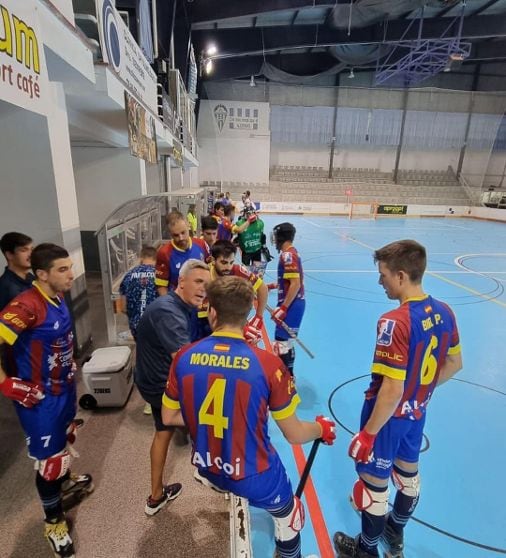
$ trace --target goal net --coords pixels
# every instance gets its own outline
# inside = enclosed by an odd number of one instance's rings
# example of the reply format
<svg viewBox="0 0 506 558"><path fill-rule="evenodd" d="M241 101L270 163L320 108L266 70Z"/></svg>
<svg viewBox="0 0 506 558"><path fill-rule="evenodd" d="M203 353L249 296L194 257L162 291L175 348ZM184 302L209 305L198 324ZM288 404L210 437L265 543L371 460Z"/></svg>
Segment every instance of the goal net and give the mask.
<svg viewBox="0 0 506 558"><path fill-rule="evenodd" d="M349 219L355 219L359 218L366 219L376 219L378 205L374 202L371 203L367 202L351 202L349 210Z"/></svg>

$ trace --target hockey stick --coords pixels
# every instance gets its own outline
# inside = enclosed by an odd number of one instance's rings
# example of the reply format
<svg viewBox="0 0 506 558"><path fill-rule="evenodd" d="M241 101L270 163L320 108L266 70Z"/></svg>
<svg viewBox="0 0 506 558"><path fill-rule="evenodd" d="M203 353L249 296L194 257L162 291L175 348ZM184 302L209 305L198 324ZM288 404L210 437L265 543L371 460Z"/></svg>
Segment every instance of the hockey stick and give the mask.
<svg viewBox="0 0 506 558"><path fill-rule="evenodd" d="M298 485L295 494L296 497L300 499L304 490L307 480L317 452L319 446L322 438L318 438L313 442L306 464L304 468Z"/></svg>
<svg viewBox="0 0 506 558"><path fill-rule="evenodd" d="M285 322L278 320L275 321L289 334L290 338L294 340L308 355L308 356L314 360L315 356L305 345L297 336L289 326ZM272 317L273 312L273 308L266 304L266 308Z"/></svg>

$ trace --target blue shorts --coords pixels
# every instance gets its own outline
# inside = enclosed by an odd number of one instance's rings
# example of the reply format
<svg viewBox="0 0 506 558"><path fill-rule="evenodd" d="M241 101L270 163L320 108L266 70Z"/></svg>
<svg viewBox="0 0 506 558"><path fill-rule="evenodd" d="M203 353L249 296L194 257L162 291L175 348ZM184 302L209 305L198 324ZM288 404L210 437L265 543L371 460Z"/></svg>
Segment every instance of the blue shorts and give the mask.
<svg viewBox="0 0 506 558"><path fill-rule="evenodd" d="M305 309L305 299L295 299L288 309L287 315L283 321L292 329L295 334L297 334L301 324ZM276 324L275 333L275 340L286 340L290 338L290 336L287 331L280 326Z"/></svg>
<svg viewBox="0 0 506 558"><path fill-rule="evenodd" d="M425 423L425 412L420 420L415 420L393 417L386 423L377 435L374 445L374 460L370 463L357 463L356 468L358 473L366 473L384 479L390 478L393 462L396 458L411 463L417 463L423 439L423 431ZM361 418L361 429L363 428L372 412L376 399L364 401Z"/></svg>
<svg viewBox="0 0 506 558"><path fill-rule="evenodd" d="M238 496L248 499L250 505L267 510L277 510L289 504L293 498L293 492L291 484L285 469L278 456L276 455L274 464L268 470L239 481L230 479L227 477L210 473L205 469L199 469L199 473L217 487L231 492Z"/></svg>
<svg viewBox="0 0 506 558"><path fill-rule="evenodd" d="M53 395L47 392L42 400L32 408L26 408L19 404L15 405L20 422L26 436L29 456L36 459L45 459L63 450L67 443L67 437L66 430L76 415L76 395L75 384L71 384L60 395Z"/></svg>

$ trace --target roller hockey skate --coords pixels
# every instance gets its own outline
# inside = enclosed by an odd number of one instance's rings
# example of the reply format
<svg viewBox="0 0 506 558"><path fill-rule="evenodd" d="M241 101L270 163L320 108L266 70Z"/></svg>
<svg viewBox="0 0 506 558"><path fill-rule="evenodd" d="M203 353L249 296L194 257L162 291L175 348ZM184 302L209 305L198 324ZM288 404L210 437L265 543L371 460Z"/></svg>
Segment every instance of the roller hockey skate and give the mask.
<svg viewBox="0 0 506 558"><path fill-rule="evenodd" d="M384 550L383 558L404 558L403 548L404 550L403 534L398 533L389 525L387 516L383 533L381 537L381 545L383 546Z"/></svg>
<svg viewBox="0 0 506 558"><path fill-rule="evenodd" d="M45 522L44 536L50 545L55 557L60 558L75 558L75 552L72 540L69 534L69 527L64 517L62 517L54 522Z"/></svg>
<svg viewBox="0 0 506 558"><path fill-rule="evenodd" d="M62 483L61 492L62 502L64 510L68 510L77 505L87 496L93 492L94 486L91 475L87 474L76 475L71 473L68 479Z"/></svg>
<svg viewBox="0 0 506 558"><path fill-rule="evenodd" d="M333 539L334 547L338 558L377 558L377 554L371 554L362 549L359 544L360 535L353 537L347 535L341 532L335 532Z"/></svg>

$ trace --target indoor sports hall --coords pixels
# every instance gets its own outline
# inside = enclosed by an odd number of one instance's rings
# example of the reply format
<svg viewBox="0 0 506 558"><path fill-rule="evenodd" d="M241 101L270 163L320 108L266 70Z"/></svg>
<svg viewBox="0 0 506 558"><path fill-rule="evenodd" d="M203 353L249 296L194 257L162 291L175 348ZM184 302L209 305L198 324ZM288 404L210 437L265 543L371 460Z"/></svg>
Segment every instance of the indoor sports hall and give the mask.
<svg viewBox="0 0 506 558"><path fill-rule="evenodd" d="M286 216L297 228L295 244L303 259L307 306L299 337L315 356L313 360L298 346L295 374L297 387L302 399L300 415L308 419L319 413L332 415L339 426L336 446L319 448L306 491L307 524L303 534L303 553L333 557L332 536L336 530L358 533L359 521L348 500L355 477L353 463L346 453L352 434L357 430L363 393L369 382L378 317L396 303L388 300L378 281L377 269L371 258L374 250L396 239L413 238L427 247L428 265L424 283L426 292L447 302L455 311L461 338L464 368L454 379L436 390L428 409L425 445L421 460L422 493L413 523L407 528L405 555L409 557L467 557L498 556L506 553L506 540L502 529L501 490L484 490L484 478L489 486L500 484L501 469L490 464L504 459L505 445L500 431L504 419L506 386L502 372L502 313L506 310L504 251L505 232L501 224L464 219L413 219L393 218L350 221L339 217ZM308 443L303 453L281 445L281 434L273 428L273 442L284 449L282 455L295 483L310 448ZM262 556L268 556L267 518L252 510L253 547ZM270 281L276 273L272 262L267 269L266 275ZM265 222L273 226L279 222L279 216L269 216ZM497 458L486 459L491 447L497 449Z"/></svg>
<svg viewBox="0 0 506 558"><path fill-rule="evenodd" d="M277 224L292 223L303 269L306 308L295 349L295 384L301 399L297 414L307 422L322 414L336 422L335 445L289 445L271 417L269 431L295 489L307 472L302 499L306 512L301 558L335 558L334 532L360 533L360 519L348 501L357 474L346 452L358 430L364 393L369 384L379 316L397 306L385 294L372 256L375 250L398 239L414 239L427 248L428 264L423 283L426 292L450 305L456 315L463 361L462 371L436 390L430 402L420 462L421 500L407 528L404 558L492 558L506 554L504 490L506 383L503 349L506 336L506 0L67 0L0 0L0 506L0 558L152 558L272 558L276 537L271 517L231 493L218 493L195 479L189 437L174 435L163 471L163 483L183 485L172 500L150 498L154 423L134 377L140 352L122 285L141 264L151 268L142 279L159 299L176 289L180 268L191 254L213 265L209 245L230 233L239 248L234 262L244 261L268 283L276 283L279 255L270 236ZM47 282L54 268L30 259L33 249L47 244L67 262L58 272L67 282ZM272 351L274 324L271 314L284 305L270 290L260 346ZM94 492L67 487L71 447L80 455L72 459L72 472L92 475ZM158 321L154 333L173 327L167 343L181 337L171 317ZM59 433L60 446L53 451L54 433L31 434L47 420ZM57 385L68 397L64 421L48 402L63 405ZM37 439L44 455L26 457L31 439ZM150 369L177 352L164 346ZM136 292L143 313L147 308L145 290ZM158 264L141 262L146 247ZM65 430L77 419L77 438ZM248 253L248 241L259 249Z"/></svg>

